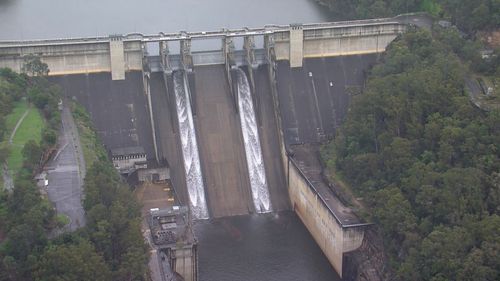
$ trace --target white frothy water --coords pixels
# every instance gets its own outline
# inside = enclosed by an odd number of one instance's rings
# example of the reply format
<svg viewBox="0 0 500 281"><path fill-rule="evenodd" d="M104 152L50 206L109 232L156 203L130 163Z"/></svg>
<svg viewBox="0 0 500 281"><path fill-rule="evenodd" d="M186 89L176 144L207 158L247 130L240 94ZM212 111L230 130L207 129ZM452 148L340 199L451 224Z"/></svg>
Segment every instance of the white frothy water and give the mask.
<svg viewBox="0 0 500 281"><path fill-rule="evenodd" d="M186 176L186 182L189 195L191 211L194 218L199 219L204 219L208 218L208 212L205 197L203 179L202 175L194 125L191 108L190 100L188 96L189 87L184 76L183 72L174 72L173 77L179 125Z"/></svg>
<svg viewBox="0 0 500 281"><path fill-rule="evenodd" d="M271 211L271 206L269 192L266 180L265 169L262 154L258 131L250 88L245 72L240 69L237 69L237 78L238 98L239 112L245 148L247 162L251 186L253 201L257 212L262 213Z"/></svg>

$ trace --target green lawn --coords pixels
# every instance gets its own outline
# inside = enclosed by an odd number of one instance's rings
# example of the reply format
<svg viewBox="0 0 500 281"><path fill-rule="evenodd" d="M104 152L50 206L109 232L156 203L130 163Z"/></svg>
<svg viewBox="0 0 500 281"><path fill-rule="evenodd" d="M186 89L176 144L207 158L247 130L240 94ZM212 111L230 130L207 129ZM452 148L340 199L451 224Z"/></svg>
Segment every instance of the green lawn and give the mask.
<svg viewBox="0 0 500 281"><path fill-rule="evenodd" d="M30 107L27 115L17 130L12 140L12 144L10 146L10 155L7 160L8 167L14 174L21 168L23 159L22 158L22 150L25 144L30 140L34 140L40 143L42 130L46 126L43 118L35 107ZM13 126L8 134L10 138L10 134L18 121L22 116L28 107L27 102L19 102L16 106L11 114L7 118L7 124ZM15 119L16 115L18 119Z"/></svg>
<svg viewBox="0 0 500 281"><path fill-rule="evenodd" d="M20 101L14 104L14 108L10 114L6 116L6 127L7 129L6 138L4 139L8 140L12 131L14 128L17 122L28 108L28 103L24 101Z"/></svg>

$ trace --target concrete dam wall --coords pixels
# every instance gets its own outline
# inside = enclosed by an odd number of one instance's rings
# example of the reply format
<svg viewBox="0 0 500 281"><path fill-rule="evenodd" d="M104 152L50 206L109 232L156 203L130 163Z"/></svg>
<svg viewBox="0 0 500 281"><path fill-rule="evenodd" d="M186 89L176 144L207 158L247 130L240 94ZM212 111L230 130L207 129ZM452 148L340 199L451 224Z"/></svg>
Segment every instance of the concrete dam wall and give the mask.
<svg viewBox="0 0 500 281"><path fill-rule="evenodd" d="M180 202L191 207L194 218L223 217L259 212L294 209L338 273L342 276L343 254L359 248L364 236L364 224L334 196L322 173L322 168L317 156L318 144L332 137L346 115L352 96L358 94L363 85L366 72L391 41L407 27L395 18L335 23L273 26L257 29L226 30L211 32L117 36L103 38L14 42L0 42L0 64L20 72L25 54L36 53L49 65L52 80L62 86L64 94L82 103L90 113L100 137L108 149L138 146L143 148L152 166L168 166L172 183ZM222 39L221 50L191 53L191 40ZM159 42L160 56L149 56L145 48L150 42ZM237 37L244 37L244 50L236 50L232 40ZM167 44L178 40L180 54L171 54ZM260 182L260 191L265 186L266 193L256 200L255 182ZM263 48L256 48L253 39L256 35L263 39ZM269 203L262 203L266 195ZM207 208L200 208L205 201Z"/></svg>
<svg viewBox="0 0 500 281"><path fill-rule="evenodd" d="M144 91L143 83L142 72L138 71L127 72L124 80L113 81L110 73L75 74L71 75L53 76L49 79L61 86L64 95L69 98L75 100L81 104L87 109L94 124L98 134L105 147L109 150L126 147L139 146L143 147L150 160L155 160L155 155L147 104L147 98Z"/></svg>
<svg viewBox="0 0 500 281"><path fill-rule="evenodd" d="M350 101L353 95L360 93L368 69L376 60L378 54L368 54L323 58L305 59L302 68L291 68L289 62L284 60L277 62L276 78L282 124L286 144L316 143L334 135L335 131L341 124L346 115Z"/></svg>

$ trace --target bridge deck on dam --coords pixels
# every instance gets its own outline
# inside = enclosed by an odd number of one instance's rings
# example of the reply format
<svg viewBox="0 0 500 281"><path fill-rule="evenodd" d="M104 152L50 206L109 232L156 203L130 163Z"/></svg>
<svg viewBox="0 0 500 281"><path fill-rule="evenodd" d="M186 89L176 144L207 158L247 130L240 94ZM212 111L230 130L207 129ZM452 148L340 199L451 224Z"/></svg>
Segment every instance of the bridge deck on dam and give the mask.
<svg viewBox="0 0 500 281"><path fill-rule="evenodd" d="M205 181L205 189L209 208L212 217L219 217L246 214L254 210L245 155L240 122L236 110L235 103L230 93L229 85L225 76L224 65L194 66L195 79L192 94L195 105L196 116L195 120L202 170Z"/></svg>
<svg viewBox="0 0 500 281"><path fill-rule="evenodd" d="M266 173L267 182L271 200L273 211L286 210L290 210L290 202L286 185L284 169L280 151L280 147L278 126L274 109L274 104L271 91L271 86L268 67L267 65L260 65L257 70L253 70L253 75L255 83L255 89L254 93L257 106L255 106L256 116L259 127L259 133L262 152Z"/></svg>
<svg viewBox="0 0 500 281"><path fill-rule="evenodd" d="M145 150L150 161L155 158L151 129L147 105L147 99L144 93L142 75L140 71L126 72L125 80L115 81L111 80L111 73L104 73L84 74L57 76L50 77L50 80L61 86L64 95L70 98L74 98L87 109L96 128L99 136L107 149L111 149L130 146L142 146Z"/></svg>
<svg viewBox="0 0 500 281"><path fill-rule="evenodd" d="M177 115L175 104L175 94L173 88L173 84L171 75L166 79L170 80L166 84L162 73L151 73L150 80L150 90L153 116L155 121L155 128L158 147L159 161L163 164L168 164L170 171L171 180L176 191L177 199L183 204L188 205L185 172L183 161L182 146L180 142ZM170 89L165 88L167 84Z"/></svg>
<svg viewBox="0 0 500 281"><path fill-rule="evenodd" d="M282 123L286 144L314 143L322 140L326 136L333 136L336 128L340 125L347 112L352 93L357 92L364 83L365 73L376 60L377 54L359 55L324 58L305 59L302 68L290 68L289 61L277 61L277 85Z"/></svg>

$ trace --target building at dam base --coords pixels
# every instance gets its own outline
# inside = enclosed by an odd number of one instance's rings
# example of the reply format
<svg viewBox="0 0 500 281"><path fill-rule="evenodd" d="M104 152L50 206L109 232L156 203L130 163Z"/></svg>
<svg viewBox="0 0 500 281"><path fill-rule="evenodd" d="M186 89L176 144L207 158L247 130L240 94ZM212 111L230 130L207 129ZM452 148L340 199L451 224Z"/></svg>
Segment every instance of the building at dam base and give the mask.
<svg viewBox="0 0 500 281"><path fill-rule="evenodd" d="M175 189L178 201L193 208L193 198L203 198L207 207L206 214L198 217L223 217L259 212L252 191L251 179L255 174L245 149L245 141L240 108L241 74L246 78L247 102L251 102L255 116L253 121L255 130L253 145L259 145L263 169L259 174L267 186L267 198L274 211L293 209L302 221L337 272L342 276L343 254L357 249L363 241L365 224L336 198L323 178L317 155L317 144L331 138L346 115L351 96L362 87L366 71L388 44L406 29L406 23L397 18L389 19L283 26L270 26L260 29L227 30L214 32L119 36L79 39L18 42L0 42L0 66L21 70L24 54L36 53L49 66L51 79L62 87L64 94L82 103L90 113L101 139L110 151L133 147L145 154L148 169L168 167L168 175ZM220 50L199 52L191 52L191 41L217 38L222 41ZM158 41L160 55L150 56L147 52L147 45ZM182 77L184 109L179 111L179 72ZM189 115L191 131L187 134L183 124ZM198 159L198 169L193 164L193 157L186 157L187 150ZM193 188L193 173L199 175L197 188ZM234 42L243 39L243 49L237 50ZM173 42L179 42L180 50L169 49ZM255 47L256 38L262 40L263 46ZM144 166L126 163L140 171Z"/></svg>

